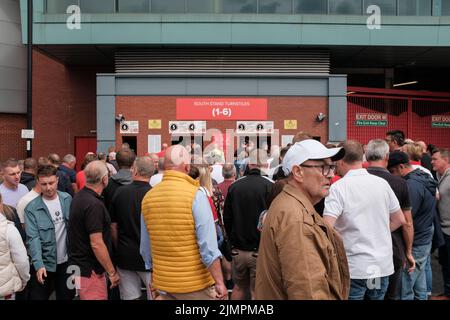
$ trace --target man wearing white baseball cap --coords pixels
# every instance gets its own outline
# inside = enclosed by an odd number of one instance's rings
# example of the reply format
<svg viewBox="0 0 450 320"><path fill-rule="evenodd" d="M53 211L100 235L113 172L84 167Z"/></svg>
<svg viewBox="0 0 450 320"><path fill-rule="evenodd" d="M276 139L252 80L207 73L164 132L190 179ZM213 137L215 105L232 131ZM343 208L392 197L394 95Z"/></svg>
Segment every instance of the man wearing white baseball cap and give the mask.
<svg viewBox="0 0 450 320"><path fill-rule="evenodd" d="M391 232L406 224L405 218L395 195L386 180L368 173L362 166L363 158L363 147L358 141L346 141L343 145L345 152L345 156L337 162L338 173L342 178L331 186L329 194L325 200L324 220L330 227L334 227L343 238L344 244L348 259L351 278L349 300L383 300L389 283L389 276L394 273L393 256Z"/></svg>
<svg viewBox="0 0 450 320"><path fill-rule="evenodd" d="M341 148L328 149L316 140L309 139L296 143L291 146L283 160L282 167L287 177L288 182L281 192L273 201L270 207L263 227L257 262L256 281L256 298L265 300L278 299L327 299L347 299L349 290L349 273L347 260L344 247L340 237L332 228L327 226L321 217L312 206L328 195L331 179L334 175L335 166L332 162L338 160L344 156L345 151Z"/></svg>

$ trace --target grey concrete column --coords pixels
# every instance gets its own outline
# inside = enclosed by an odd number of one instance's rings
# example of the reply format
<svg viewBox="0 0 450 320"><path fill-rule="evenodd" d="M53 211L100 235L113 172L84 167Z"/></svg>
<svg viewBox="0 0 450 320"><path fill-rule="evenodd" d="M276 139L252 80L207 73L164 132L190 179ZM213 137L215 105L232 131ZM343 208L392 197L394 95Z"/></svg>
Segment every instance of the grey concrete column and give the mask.
<svg viewBox="0 0 450 320"><path fill-rule="evenodd" d="M97 76L97 152L107 152L109 146L115 146L116 141L115 132L115 91L115 76L111 75L112 76Z"/></svg>
<svg viewBox="0 0 450 320"><path fill-rule="evenodd" d="M347 139L347 98L346 94L347 90L347 80L346 76L330 76L329 81L329 109L328 113L329 129L329 142L339 142L343 141Z"/></svg>

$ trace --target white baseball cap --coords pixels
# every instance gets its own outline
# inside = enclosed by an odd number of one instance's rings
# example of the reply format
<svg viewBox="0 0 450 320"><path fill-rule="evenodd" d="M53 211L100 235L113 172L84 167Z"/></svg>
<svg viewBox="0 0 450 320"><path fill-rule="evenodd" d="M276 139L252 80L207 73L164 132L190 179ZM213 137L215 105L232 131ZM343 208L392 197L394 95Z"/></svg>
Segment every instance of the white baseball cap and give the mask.
<svg viewBox="0 0 450 320"><path fill-rule="evenodd" d="M308 160L319 160L329 158L333 161L341 160L345 154L345 149L341 147L328 149L323 144L316 140L312 139L308 139L296 143L290 147L282 161L282 169L286 176L290 173L294 165L299 165L303 163Z"/></svg>

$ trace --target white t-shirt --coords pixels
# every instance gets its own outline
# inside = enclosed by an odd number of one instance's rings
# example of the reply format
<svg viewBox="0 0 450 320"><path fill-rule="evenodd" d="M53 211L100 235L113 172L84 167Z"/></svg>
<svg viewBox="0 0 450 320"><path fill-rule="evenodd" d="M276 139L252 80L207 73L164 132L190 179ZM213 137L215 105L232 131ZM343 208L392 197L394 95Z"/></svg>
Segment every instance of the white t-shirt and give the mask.
<svg viewBox="0 0 450 320"><path fill-rule="evenodd" d="M0 186L0 192L2 196L4 205L5 204L11 206L15 208L16 208L19 201L19 200L29 192L28 188L24 185L19 183L18 188L14 190L9 189L2 183Z"/></svg>
<svg viewBox="0 0 450 320"><path fill-rule="evenodd" d="M350 269L350 278L355 279L368 279L388 276L394 273L392 244L390 228L390 215L400 209L399 203L392 189L384 179L370 174L365 169L349 170L346 175L331 186L329 196L325 198L324 216L330 216L336 218L335 229L342 235Z"/></svg>
<svg viewBox="0 0 450 320"><path fill-rule="evenodd" d="M426 173L433 179L434 179L434 178L431 172L426 168L420 165L412 165L412 168L415 169L413 170L418 169Z"/></svg>
<svg viewBox="0 0 450 320"><path fill-rule="evenodd" d="M67 262L68 258L67 253L67 232L64 220L64 218L59 197L57 197L52 200L48 200L43 198L44 203L47 207L49 211L53 223L55 227L55 232L57 248L57 265L62 263Z"/></svg>
<svg viewBox="0 0 450 320"><path fill-rule="evenodd" d="M159 173L155 175L153 175L150 179L149 184L153 187L161 182L163 178L163 173Z"/></svg>
<svg viewBox="0 0 450 320"><path fill-rule="evenodd" d="M39 193L38 193L33 189L20 199L17 205L17 209L16 209L21 223L23 224L25 223L24 216L24 211L27 205L33 200L39 196Z"/></svg>

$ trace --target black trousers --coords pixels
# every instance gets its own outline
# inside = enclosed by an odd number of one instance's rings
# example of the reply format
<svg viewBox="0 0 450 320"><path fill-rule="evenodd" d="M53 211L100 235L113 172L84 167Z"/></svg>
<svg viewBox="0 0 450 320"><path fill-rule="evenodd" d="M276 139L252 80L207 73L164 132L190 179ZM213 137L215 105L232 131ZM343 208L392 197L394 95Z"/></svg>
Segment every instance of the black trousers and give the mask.
<svg viewBox="0 0 450 320"><path fill-rule="evenodd" d="M47 277L43 279L45 280L43 285L39 283L36 275L36 271L32 265L31 270L31 278L29 284L29 300L48 300L53 292L54 290L56 294L56 300L73 300L75 293L75 289L69 289L68 284L68 278L72 275L68 273L67 274L68 262L57 265L56 272L47 272Z"/></svg>

